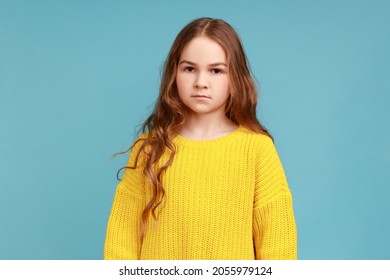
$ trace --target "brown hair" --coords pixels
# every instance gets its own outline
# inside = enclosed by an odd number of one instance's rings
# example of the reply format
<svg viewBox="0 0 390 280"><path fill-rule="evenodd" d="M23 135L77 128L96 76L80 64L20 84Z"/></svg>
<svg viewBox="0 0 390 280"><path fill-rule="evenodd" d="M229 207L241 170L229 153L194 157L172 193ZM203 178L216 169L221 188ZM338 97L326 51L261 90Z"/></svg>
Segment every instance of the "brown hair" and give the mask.
<svg viewBox="0 0 390 280"><path fill-rule="evenodd" d="M142 225L140 234L142 239L146 230L147 222L150 214L156 220L156 209L161 203L165 193L162 183L163 172L172 164L176 150L175 146L172 140L178 133L184 122L186 108L180 100L175 80L178 64L183 49L194 37L204 36L217 42L225 51L227 58L230 94L226 106L226 115L231 121L252 131L265 134L272 137L256 118L256 108L258 97L255 83L249 69L248 62L242 45L238 35L228 23L220 19L200 18L191 22L180 31L173 43L164 65L159 95L153 112L143 124L142 131L147 132L145 138L137 140L129 150L139 141L143 141L136 157L135 166L126 168L135 168L139 157L142 152L145 157L144 174L151 184L152 188L152 197L144 209L142 215ZM158 168L157 163L165 152L169 152L169 159Z"/></svg>

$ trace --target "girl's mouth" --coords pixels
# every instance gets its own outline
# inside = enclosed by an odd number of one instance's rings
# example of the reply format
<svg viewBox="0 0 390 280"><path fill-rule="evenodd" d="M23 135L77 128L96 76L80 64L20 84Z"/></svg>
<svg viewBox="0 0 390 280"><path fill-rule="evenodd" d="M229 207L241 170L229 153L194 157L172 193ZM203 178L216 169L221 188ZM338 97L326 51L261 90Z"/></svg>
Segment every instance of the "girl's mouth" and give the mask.
<svg viewBox="0 0 390 280"><path fill-rule="evenodd" d="M200 99L209 99L211 98L205 95L198 94L196 95L192 95L192 97Z"/></svg>

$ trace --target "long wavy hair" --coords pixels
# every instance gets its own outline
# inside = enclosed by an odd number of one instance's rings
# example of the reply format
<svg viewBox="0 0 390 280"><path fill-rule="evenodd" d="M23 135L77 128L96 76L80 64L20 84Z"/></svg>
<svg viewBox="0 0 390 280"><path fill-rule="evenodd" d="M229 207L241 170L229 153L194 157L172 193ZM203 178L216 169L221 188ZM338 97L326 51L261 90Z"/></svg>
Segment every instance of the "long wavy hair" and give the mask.
<svg viewBox="0 0 390 280"><path fill-rule="evenodd" d="M152 186L152 196L142 212L140 236L142 240L145 233L150 214L157 221L156 209L161 203L165 195L165 191L162 182L163 173L173 162L176 151L173 139L179 132L185 120L186 107L180 100L176 83L176 76L179 60L184 47L195 37L204 36L218 43L225 50L228 66L230 95L226 104L226 117L235 123L255 132L265 134L272 137L256 117L256 108L258 97L256 86L250 71L246 55L238 34L228 23L220 19L200 18L191 22L180 31L173 43L164 65L158 98L153 111L143 124L141 130L146 136L137 140L125 153L132 149L138 141L142 141L133 167L127 166L123 168L136 168L139 157L142 153L146 160L142 165L144 174ZM169 157L166 162L158 163L164 153L168 153Z"/></svg>

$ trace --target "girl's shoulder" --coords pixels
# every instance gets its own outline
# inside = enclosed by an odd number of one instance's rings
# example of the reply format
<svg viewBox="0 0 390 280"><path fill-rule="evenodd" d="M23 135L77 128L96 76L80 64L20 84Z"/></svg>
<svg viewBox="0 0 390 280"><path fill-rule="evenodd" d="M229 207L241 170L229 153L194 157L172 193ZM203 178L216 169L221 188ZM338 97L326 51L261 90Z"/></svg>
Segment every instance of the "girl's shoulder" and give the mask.
<svg viewBox="0 0 390 280"><path fill-rule="evenodd" d="M148 138L150 133L148 132L143 132L141 135L137 136L132 145L131 150L133 152L138 152L141 148L145 142Z"/></svg>
<svg viewBox="0 0 390 280"><path fill-rule="evenodd" d="M147 149L147 147L143 147L143 145L148 137L148 132L145 132L140 135L136 137L136 138L133 142L128 151L130 151L130 154L129 154L127 166L134 166L136 161L140 160L142 166L145 160L145 152Z"/></svg>
<svg viewBox="0 0 390 280"><path fill-rule="evenodd" d="M260 155L269 154L277 154L277 150L273 139L268 135L267 134L253 131L246 128L240 127L241 132L240 130L241 143L247 147L249 149L255 153Z"/></svg>
<svg viewBox="0 0 390 280"><path fill-rule="evenodd" d="M238 130L239 134L239 137L248 141L253 145L257 145L264 146L273 145L273 141L271 137L268 135L264 133L258 132L253 131L245 127L241 126L240 126Z"/></svg>

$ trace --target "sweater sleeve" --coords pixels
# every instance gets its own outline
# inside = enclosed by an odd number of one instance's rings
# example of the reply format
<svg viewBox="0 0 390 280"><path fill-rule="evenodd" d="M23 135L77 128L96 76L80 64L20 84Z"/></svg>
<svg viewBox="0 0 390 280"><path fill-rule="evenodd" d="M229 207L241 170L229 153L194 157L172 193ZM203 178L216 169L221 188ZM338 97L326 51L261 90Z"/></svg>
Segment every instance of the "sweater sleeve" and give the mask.
<svg viewBox="0 0 390 280"><path fill-rule="evenodd" d="M253 230L256 259L286 260L293 259L297 259L297 232L293 209L292 197L287 182L283 168L272 140L268 137L264 137L264 142L261 146L257 162L256 173L256 182L253 219Z"/></svg>
<svg viewBox="0 0 390 280"><path fill-rule="evenodd" d="M141 244L139 237L141 222L141 217L144 206L143 194L144 178L143 173L142 164L139 159L136 169L126 168L122 179L117 187L107 227L104 249L104 259L109 260L135 260L139 259ZM141 145L139 141L132 150L127 164L128 168L134 166L136 156Z"/></svg>

